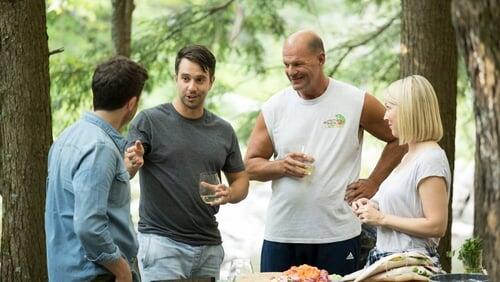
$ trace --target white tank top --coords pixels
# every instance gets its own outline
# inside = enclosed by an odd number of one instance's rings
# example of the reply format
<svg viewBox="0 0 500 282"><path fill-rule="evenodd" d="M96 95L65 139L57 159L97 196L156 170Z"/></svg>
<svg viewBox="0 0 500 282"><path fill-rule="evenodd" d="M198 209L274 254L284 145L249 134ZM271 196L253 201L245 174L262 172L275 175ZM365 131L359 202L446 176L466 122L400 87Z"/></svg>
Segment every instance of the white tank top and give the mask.
<svg viewBox="0 0 500 282"><path fill-rule="evenodd" d="M312 100L304 100L290 87L272 96L262 107L262 112L274 149L274 159L280 159L291 150L299 150L302 145L306 153L315 157L314 170L311 175L302 179L283 177L272 182L272 196L269 205L264 240L285 243L328 243L346 240L359 235L361 231L361 224L344 199L347 185L358 180L360 171L362 132L360 121L364 98L364 91L348 84L331 79L324 94Z"/></svg>

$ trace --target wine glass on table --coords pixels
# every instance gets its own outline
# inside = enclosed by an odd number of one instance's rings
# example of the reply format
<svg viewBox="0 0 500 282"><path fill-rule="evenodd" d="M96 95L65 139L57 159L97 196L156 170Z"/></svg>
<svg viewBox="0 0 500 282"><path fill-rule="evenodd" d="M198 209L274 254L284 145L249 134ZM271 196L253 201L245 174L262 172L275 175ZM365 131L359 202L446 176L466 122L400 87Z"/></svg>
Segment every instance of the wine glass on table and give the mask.
<svg viewBox="0 0 500 282"><path fill-rule="evenodd" d="M250 259L246 258L236 258L231 261L229 277L228 276L228 281L231 282L236 282L237 277L242 275L249 274L253 273L253 268Z"/></svg>

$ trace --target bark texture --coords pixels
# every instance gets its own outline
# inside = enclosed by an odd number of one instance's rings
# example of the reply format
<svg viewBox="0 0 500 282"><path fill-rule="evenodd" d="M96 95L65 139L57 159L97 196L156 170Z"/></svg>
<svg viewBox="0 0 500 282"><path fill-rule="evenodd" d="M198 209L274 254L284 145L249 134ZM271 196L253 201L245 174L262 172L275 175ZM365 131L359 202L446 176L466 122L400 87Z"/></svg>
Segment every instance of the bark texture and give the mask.
<svg viewBox="0 0 500 282"><path fill-rule="evenodd" d="M3 200L2 208L3 212L0 260L0 281L47 281L44 222L45 185L47 171L47 154L52 141L49 84L48 46L46 29L45 0L18 0L16 1L0 1L0 163L0 187Z"/></svg>
<svg viewBox="0 0 500 282"><path fill-rule="evenodd" d="M457 73L457 51L454 32L451 20L451 0L420 0L416 1L410 0L402 0L402 18L400 72L401 77L416 74L426 77L433 86L438 98L444 130L444 135L440 144L446 152L452 173L454 168L456 111ZM451 268L451 260L446 254L451 248L452 204L450 200L448 207L448 226L446 234L440 241L439 252L443 269L449 272ZM450 190L450 199L453 198L453 186Z"/></svg>
<svg viewBox="0 0 500 282"><path fill-rule="evenodd" d="M116 54L128 57L130 57L131 51L131 35L132 17L132 13L135 7L133 0L112 0L113 11L112 14L112 39L114 46Z"/></svg>
<svg viewBox="0 0 500 282"><path fill-rule="evenodd" d="M452 14L458 45L464 58L474 93L474 108L476 132L475 171L474 191L475 199L474 234L484 239L483 262L489 274L490 281L500 281L500 143L500 32L499 28L500 16L500 0L478 0L474 1L454 0Z"/></svg>

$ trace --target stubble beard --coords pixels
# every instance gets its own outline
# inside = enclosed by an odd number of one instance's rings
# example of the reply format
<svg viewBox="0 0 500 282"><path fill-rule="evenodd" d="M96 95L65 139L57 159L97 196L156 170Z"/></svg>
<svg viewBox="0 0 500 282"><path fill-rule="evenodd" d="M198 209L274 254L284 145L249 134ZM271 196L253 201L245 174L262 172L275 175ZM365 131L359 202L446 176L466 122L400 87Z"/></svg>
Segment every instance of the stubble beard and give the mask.
<svg viewBox="0 0 500 282"><path fill-rule="evenodd" d="M200 108L203 108L204 104L204 99L201 99L201 97L199 97L192 102L189 101L186 94L186 96L182 97L182 103L188 108L192 110L196 110Z"/></svg>

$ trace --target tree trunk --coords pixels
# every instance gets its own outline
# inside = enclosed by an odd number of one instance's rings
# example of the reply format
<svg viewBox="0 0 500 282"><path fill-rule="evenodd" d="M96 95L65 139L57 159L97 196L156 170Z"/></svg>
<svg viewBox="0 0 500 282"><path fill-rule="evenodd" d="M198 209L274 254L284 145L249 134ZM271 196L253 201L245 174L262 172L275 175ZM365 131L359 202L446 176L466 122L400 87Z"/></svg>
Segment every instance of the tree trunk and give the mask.
<svg viewBox="0 0 500 282"><path fill-rule="evenodd" d="M0 123L0 187L3 200L3 212L0 263L0 281L47 281L44 222L45 183L47 172L47 154L52 141L49 84L48 40L46 31L45 0L19 0L15 1L0 1Z"/></svg>
<svg viewBox="0 0 500 282"><path fill-rule="evenodd" d="M444 135L440 143L446 152L452 173L454 168L456 111L457 57L457 52L450 11L450 0L437 1L433 0L402 0L401 56L400 61L401 77L416 74L426 77L434 87L438 98L444 130ZM440 240L439 252L443 269L448 272L451 270L451 260L446 254L451 248L452 203L453 195L453 187L450 191L450 200L448 206L448 225L446 235Z"/></svg>
<svg viewBox="0 0 500 282"><path fill-rule="evenodd" d="M114 46L116 54L125 56L130 58L131 50L131 33L132 17L132 13L135 7L133 0L112 0L113 11L112 16L112 39Z"/></svg>
<svg viewBox="0 0 500 282"><path fill-rule="evenodd" d="M500 183L500 54L500 33L497 25L500 20L500 0L478 0L474 1L454 0L452 13L458 44L465 60L474 93L474 106L476 133L475 174L475 201L474 234L484 239L483 261L490 277L490 281L500 281Z"/></svg>

